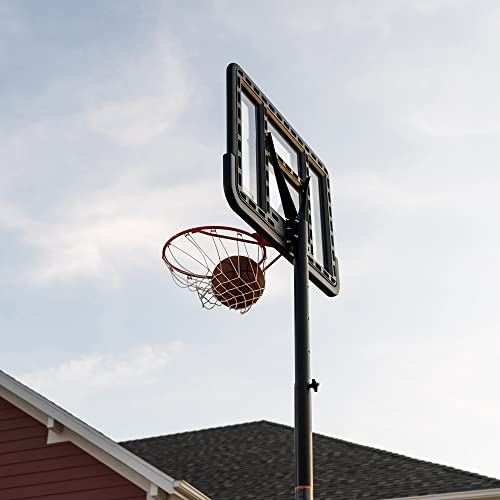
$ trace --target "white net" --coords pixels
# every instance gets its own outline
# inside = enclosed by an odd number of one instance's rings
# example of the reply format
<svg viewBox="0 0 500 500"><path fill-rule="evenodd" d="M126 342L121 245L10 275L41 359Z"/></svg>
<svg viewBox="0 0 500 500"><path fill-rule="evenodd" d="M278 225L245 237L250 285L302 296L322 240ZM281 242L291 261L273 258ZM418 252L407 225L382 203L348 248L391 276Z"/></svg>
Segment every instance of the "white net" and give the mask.
<svg viewBox="0 0 500 500"><path fill-rule="evenodd" d="M262 295L265 287L265 266L267 256L265 246L253 235L230 228L218 227L206 227L186 231L169 240L165 245L163 251L163 259L171 273L175 283L180 287L196 292L203 307L209 309L219 305L224 305L243 314L249 311Z"/></svg>

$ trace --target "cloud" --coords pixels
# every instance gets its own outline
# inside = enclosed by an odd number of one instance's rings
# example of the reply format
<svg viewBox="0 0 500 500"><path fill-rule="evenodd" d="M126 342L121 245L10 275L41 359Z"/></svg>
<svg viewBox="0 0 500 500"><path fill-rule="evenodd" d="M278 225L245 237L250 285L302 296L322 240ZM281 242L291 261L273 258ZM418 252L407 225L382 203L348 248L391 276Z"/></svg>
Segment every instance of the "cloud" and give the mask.
<svg viewBox="0 0 500 500"><path fill-rule="evenodd" d="M297 0L288 1L285 5L281 3L270 4L262 0L246 6L226 0L215 0L216 14L226 23L229 29L237 29L238 33L243 33L254 40L256 30L264 32L271 26L280 28L280 35L286 37L292 37L306 33L311 34L329 31L333 29L339 30L343 33L376 32L386 37L398 25L393 21L396 17L404 15L421 15L430 16L450 7L460 7L460 2L452 0L411 0L404 2L396 0L380 0L376 2L357 0L318 0L312 5L306 4ZM234 23L235 14L241 16L250 21L243 23ZM261 15L262 11L266 11L266 16Z"/></svg>
<svg viewBox="0 0 500 500"><path fill-rule="evenodd" d="M21 195L16 197L16 175L4 179L6 196L0 202L0 230L13 231L34 256L24 266L24 282L37 285L46 285L89 278L102 286L119 286L123 275L132 270L158 265L161 247L167 236L185 227L219 221L218 213L224 208L220 177L196 176L197 166L211 157L218 160L219 156L212 150L179 136L178 141L166 139L163 144L149 147L147 151L119 160L119 167L106 168L106 160L97 157L95 172L75 172L76 182L60 167L51 173L49 168L32 174L36 176L28 181L33 188L34 197L26 199ZM218 219L200 220L201 214L211 214ZM32 168L27 159L23 167ZM31 204L33 198L42 206ZM166 157L169 161L168 167L163 163ZM221 196L207 196L219 192ZM191 153L184 157L186 149Z"/></svg>
<svg viewBox="0 0 500 500"><path fill-rule="evenodd" d="M25 278L36 285L44 285L84 278L94 280L104 286L119 286L123 274L132 269L142 269L159 264L161 245L168 235L195 220L203 210L213 210L218 198L206 198L206 193L214 190L213 182L202 181L171 186L151 186L137 175L130 175L115 185L89 193L66 207L64 214L53 213L51 217L39 220L20 213L16 207L3 206L0 226L17 229L33 250L34 257L27 266Z"/></svg>
<svg viewBox="0 0 500 500"><path fill-rule="evenodd" d="M18 7L13 2L2 2L0 5L0 52L3 52L3 39L12 36L17 35L24 31L24 26Z"/></svg>
<svg viewBox="0 0 500 500"><path fill-rule="evenodd" d="M413 34L416 40L399 45L389 40L378 57L367 61L352 76L349 87L351 97L366 107L367 115L371 112L384 113L384 123L398 128L398 134L414 137L416 132L419 136L438 138L457 138L485 136L497 136L500 132L497 117L500 110L500 100L497 90L500 83L500 74L496 63L497 55L494 49L500 41L498 26L500 18L500 9L487 7L475 9L473 19L469 22L465 21L468 10L462 8L466 3L457 3L448 14L453 28L448 37L443 37L441 32L434 30L434 24L440 20L439 16L424 2L420 7L430 16L436 16L426 23L427 32Z"/></svg>
<svg viewBox="0 0 500 500"><path fill-rule="evenodd" d="M71 79L61 81L40 94L27 96L23 109L56 109L60 112L41 113L9 130L0 139L3 154L0 181L0 230L14 230L34 256L24 267L24 283L46 285L88 278L104 286L119 286L123 275L132 269L158 265L162 243L169 234L192 223L199 224L199 213L215 212L223 199L206 195L217 190L218 177L207 178L197 174L199 166L211 158L218 162L220 158L215 147L202 145L191 131L184 133L178 125L189 105L189 99L196 86L196 79L189 71L180 49L164 36L140 57L133 55L110 62L110 68L98 66L87 78L84 85L76 85ZM72 97L72 107L59 109L60 96Z"/></svg>
<svg viewBox="0 0 500 500"><path fill-rule="evenodd" d="M162 373L182 351L182 343L175 342L170 344L161 346L143 345L126 352L117 354L103 353L91 353L72 360L66 361L59 365L40 369L18 375L21 381L54 401L62 401L69 406L84 406L85 400L89 398L98 397L121 388L134 388L147 387L158 383Z"/></svg>
<svg viewBox="0 0 500 500"><path fill-rule="evenodd" d="M193 82L188 76L186 70L177 57L166 50L160 52L153 57L147 57L138 64L133 64L120 69L112 82L103 86L96 92L107 96L94 104L94 108L85 114L91 130L103 135L124 146L139 146L144 145L153 138L167 131L173 127L187 107L194 88Z"/></svg>
<svg viewBox="0 0 500 500"><path fill-rule="evenodd" d="M404 2L397 0L382 0L377 2L344 0L339 0L335 2L323 2L323 8L327 11L321 13L323 20L323 29L328 29L328 25L333 22L336 26L351 31L377 31L386 35L398 25L394 23L394 17L405 15L433 15L443 9L453 6L457 7L458 3L454 0L411 0Z"/></svg>

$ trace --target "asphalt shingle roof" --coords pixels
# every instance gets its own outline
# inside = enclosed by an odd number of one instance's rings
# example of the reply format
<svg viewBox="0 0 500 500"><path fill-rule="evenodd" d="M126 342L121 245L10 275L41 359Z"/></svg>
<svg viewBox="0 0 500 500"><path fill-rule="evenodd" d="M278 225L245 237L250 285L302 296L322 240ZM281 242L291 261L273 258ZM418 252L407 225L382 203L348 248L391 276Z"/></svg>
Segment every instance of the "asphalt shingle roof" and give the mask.
<svg viewBox="0 0 500 500"><path fill-rule="evenodd" d="M284 425L262 421L136 440L121 443L124 447L176 479L184 479L214 500L293 500L294 472L293 445L293 429ZM321 435L315 434L313 442L315 475L314 500L354 500L363 499L378 500L420 495L500 488L500 480L439 465Z"/></svg>

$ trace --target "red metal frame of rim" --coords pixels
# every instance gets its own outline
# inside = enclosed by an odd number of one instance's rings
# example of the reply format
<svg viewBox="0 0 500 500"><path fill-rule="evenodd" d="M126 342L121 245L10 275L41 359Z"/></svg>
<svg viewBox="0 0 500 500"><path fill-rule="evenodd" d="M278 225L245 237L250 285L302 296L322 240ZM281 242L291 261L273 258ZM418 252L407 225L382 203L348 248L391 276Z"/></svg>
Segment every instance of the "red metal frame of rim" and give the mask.
<svg viewBox="0 0 500 500"><path fill-rule="evenodd" d="M212 237L242 242L242 243L255 244L260 246L262 250L262 257L258 263L259 267L266 259L267 255L266 247L271 246L264 238L257 233L251 233L245 230L227 226L202 226L184 230L176 234L167 240L163 247L162 253L162 257L168 267L184 275L199 278L210 278L211 276L195 274L180 268L172 264L168 259L166 255L166 251L172 242L181 236L190 233L196 234L197 233ZM237 236L224 235L210 232L214 230L223 230L232 232L252 238L252 240L242 239ZM276 258L271 261L268 265L263 268L263 272L281 257L280 253Z"/></svg>

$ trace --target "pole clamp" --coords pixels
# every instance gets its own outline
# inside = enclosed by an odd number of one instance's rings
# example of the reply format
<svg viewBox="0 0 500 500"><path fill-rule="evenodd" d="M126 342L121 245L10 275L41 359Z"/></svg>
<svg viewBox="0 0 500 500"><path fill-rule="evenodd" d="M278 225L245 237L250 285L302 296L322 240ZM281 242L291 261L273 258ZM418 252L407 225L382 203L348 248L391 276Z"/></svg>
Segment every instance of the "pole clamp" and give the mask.
<svg viewBox="0 0 500 500"><path fill-rule="evenodd" d="M317 394L320 383L313 378L312 380L307 386L308 389L313 389L316 394Z"/></svg>

